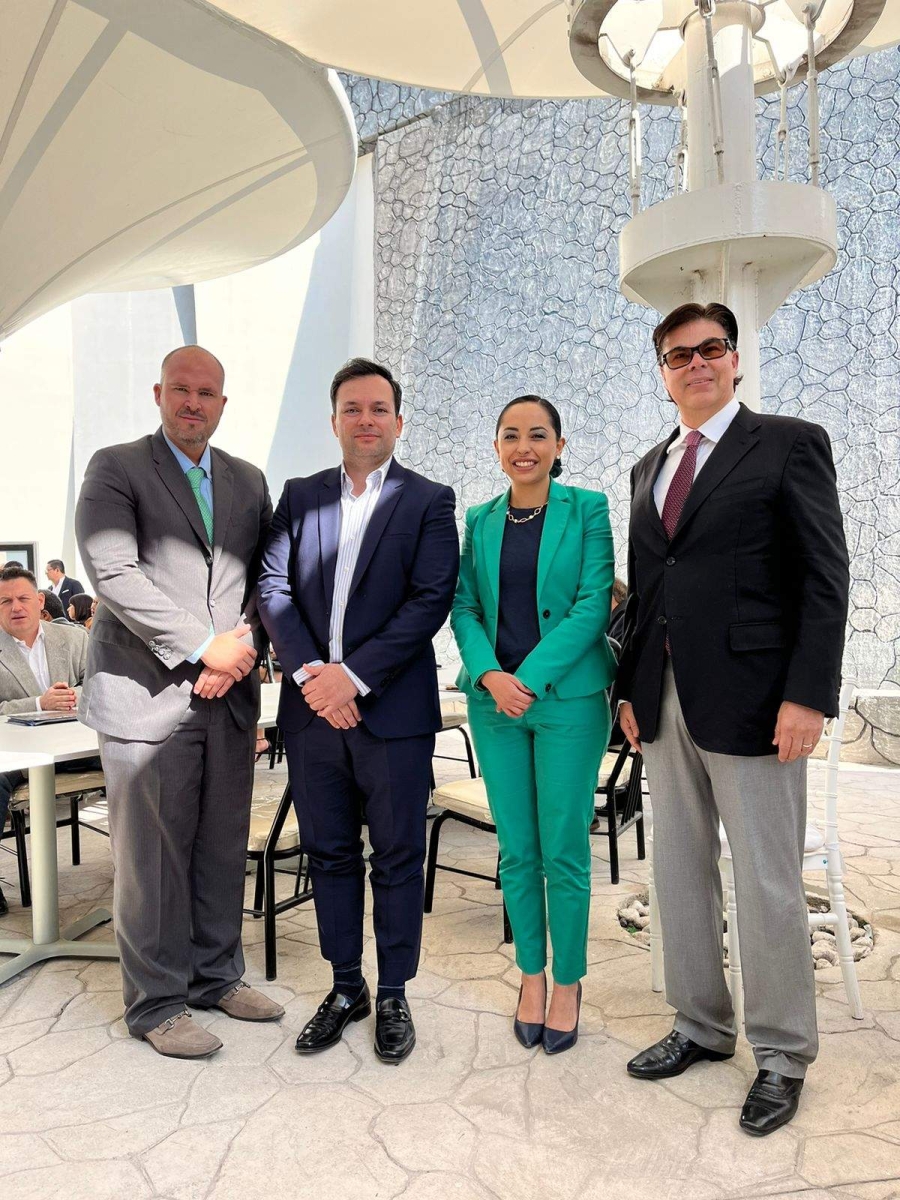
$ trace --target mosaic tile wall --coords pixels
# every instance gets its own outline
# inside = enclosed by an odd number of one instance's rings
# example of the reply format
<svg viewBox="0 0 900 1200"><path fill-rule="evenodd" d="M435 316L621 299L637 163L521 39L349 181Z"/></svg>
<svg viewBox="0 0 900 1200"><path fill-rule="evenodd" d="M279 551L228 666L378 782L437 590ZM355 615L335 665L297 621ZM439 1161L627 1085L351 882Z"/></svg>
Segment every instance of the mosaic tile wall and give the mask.
<svg viewBox="0 0 900 1200"><path fill-rule="evenodd" d="M399 373L409 395L403 461L456 488L460 510L497 493L503 485L491 451L494 419L504 400L526 391L546 394L560 406L569 441L564 480L609 494L620 568L624 572L630 467L671 428L673 408L663 395L648 348L656 313L627 303L617 290L617 236L628 216L625 104L607 100L556 103L455 98L351 78L347 83L364 138L375 139L377 157L375 250L377 354ZM825 186L835 195L840 215L838 264L824 281L791 298L762 331L763 411L799 415L824 424L833 441L852 562L852 596L845 671L870 684L900 680L900 361L898 354L898 271L900 228L898 95L900 51L887 51L834 68L820 78ZM671 109L643 108L645 206L670 194L677 123ZM806 165L805 92L801 86L790 93L792 176L800 180ZM778 100L761 100L758 121L761 174L771 176Z"/></svg>

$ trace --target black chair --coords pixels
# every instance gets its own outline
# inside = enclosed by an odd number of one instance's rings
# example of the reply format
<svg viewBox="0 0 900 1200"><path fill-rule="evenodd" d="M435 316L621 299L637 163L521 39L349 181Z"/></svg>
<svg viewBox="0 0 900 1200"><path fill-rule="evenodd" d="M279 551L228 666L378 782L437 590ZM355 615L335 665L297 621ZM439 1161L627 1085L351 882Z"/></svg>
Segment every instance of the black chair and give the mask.
<svg viewBox="0 0 900 1200"><path fill-rule="evenodd" d="M264 921L264 938L266 979L272 982L277 976L276 933L275 916L314 898L306 858L301 846L288 783L280 800L257 803L251 808L251 824L247 853L248 860L257 865L253 907L242 910L248 915ZM276 873L292 874L295 880L292 896L277 902L275 889ZM298 858L296 870L287 872L275 865L289 858ZM285 830L289 815L293 819Z"/></svg>
<svg viewBox="0 0 900 1200"><path fill-rule="evenodd" d="M500 859L498 854L497 868L493 876L437 863L441 830L448 820L454 820L471 827L496 835L496 827L492 822L486 800L483 780L479 777L444 785L433 793L433 802L442 808L432 823L426 865L424 909L425 913L432 913L436 870L441 870L460 875L492 882L496 889L500 889L499 867ZM502 903L504 942L510 944L513 939L505 903Z"/></svg>
<svg viewBox="0 0 900 1200"><path fill-rule="evenodd" d="M602 803L595 805L595 819L591 827L591 834L608 837L611 884L618 884L620 875L619 868L618 837L634 825L636 832L638 860L646 858L642 786L643 764L642 755L632 749L627 741L617 747L611 746L601 765L600 781L595 795L603 797ZM628 774L622 779L628 763Z"/></svg>

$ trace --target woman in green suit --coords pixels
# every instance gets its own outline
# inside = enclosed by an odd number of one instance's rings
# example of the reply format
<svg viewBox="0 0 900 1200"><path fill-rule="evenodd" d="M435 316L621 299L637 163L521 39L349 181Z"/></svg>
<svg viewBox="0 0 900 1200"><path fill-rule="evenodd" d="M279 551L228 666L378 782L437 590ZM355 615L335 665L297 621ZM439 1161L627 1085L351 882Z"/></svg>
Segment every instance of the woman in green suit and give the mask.
<svg viewBox="0 0 900 1200"><path fill-rule="evenodd" d="M614 573L613 543L605 495L556 483L564 441L557 408L538 396L522 396L510 402L499 415L494 446L511 486L506 493L467 512L460 578L450 621L464 665L457 682L468 697L469 720L501 848L500 876L523 980L513 1029L521 1042L555 1054L575 1044L586 955L591 881L590 826L599 767L609 737L610 714L606 691L614 676L615 661L606 638ZM548 918L553 954L554 989L548 1013L545 969Z"/></svg>

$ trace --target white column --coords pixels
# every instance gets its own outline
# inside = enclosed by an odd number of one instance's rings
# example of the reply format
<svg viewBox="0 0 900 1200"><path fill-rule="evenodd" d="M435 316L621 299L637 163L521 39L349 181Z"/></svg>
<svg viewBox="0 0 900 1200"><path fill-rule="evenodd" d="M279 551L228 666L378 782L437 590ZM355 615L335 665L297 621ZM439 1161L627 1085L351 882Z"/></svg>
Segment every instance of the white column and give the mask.
<svg viewBox="0 0 900 1200"><path fill-rule="evenodd" d="M728 0L717 5L712 21L715 56L718 68L720 104L714 102L705 18L695 12L685 22L686 90L689 155L688 186L690 191L718 186L719 177L715 143L720 136L723 183L751 182L757 179L756 156L755 103L752 64L752 30L759 21L759 11L743 0ZM756 271L741 259L740 245L724 248L719 271L696 277L694 295L699 302L722 301L735 312L739 330L740 368L744 378L737 395L751 408L760 409L758 310L758 284Z"/></svg>

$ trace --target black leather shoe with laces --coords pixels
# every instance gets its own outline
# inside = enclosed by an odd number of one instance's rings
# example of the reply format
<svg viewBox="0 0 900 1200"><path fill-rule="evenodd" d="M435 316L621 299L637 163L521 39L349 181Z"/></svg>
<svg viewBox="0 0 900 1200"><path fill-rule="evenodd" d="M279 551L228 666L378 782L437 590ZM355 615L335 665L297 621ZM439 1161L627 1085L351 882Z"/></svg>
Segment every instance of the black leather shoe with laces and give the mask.
<svg viewBox="0 0 900 1200"><path fill-rule="evenodd" d="M407 1000L391 997L379 1001L376 1006L376 1026L374 1046L377 1057L385 1063L397 1065L410 1055L416 1043L416 1034Z"/></svg>
<svg viewBox="0 0 900 1200"><path fill-rule="evenodd" d="M765 1136L789 1122L796 1113L803 1084L803 1078L788 1077L772 1071L760 1070L743 1106L739 1123L741 1128L751 1136Z"/></svg>
<svg viewBox="0 0 900 1200"><path fill-rule="evenodd" d="M701 1061L723 1061L733 1057L733 1052L716 1052L698 1044L674 1029L668 1036L638 1054L627 1063L626 1070L635 1078L658 1079L670 1078L681 1074L695 1063Z"/></svg>
<svg viewBox="0 0 900 1200"><path fill-rule="evenodd" d="M297 1039L295 1048L298 1054L311 1054L320 1052L336 1044L341 1038L343 1031L349 1022L363 1020L371 1014L371 999L368 987L365 983L359 996L354 999L334 990L329 993L309 1022L304 1026Z"/></svg>

